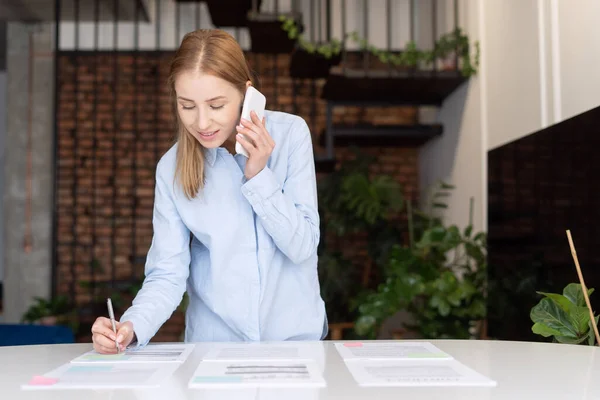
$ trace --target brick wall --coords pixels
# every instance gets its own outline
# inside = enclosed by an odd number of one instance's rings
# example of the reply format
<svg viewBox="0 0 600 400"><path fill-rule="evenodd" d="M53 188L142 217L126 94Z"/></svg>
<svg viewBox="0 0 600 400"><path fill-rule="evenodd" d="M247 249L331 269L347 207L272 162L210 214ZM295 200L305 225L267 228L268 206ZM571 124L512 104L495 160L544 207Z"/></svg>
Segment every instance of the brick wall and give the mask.
<svg viewBox="0 0 600 400"><path fill-rule="evenodd" d="M103 306L90 307L93 290L103 305L105 292L100 288L92 290L87 282L97 282L96 287L114 278L123 288L132 277L138 280L143 277L143 260L152 239L152 212L155 166L161 155L172 145L174 137L173 120L165 82L172 53L141 52L134 54L90 53L68 53L60 55L59 64L57 191L57 263L55 271L57 293L72 295L82 310L88 309L89 318L83 319L80 340L89 341L87 325L103 310ZM324 81L297 81L295 90L292 79L287 75L289 55L271 56L249 54L248 59L261 76L262 90L269 100L268 108L300 114L311 126L317 154L324 151L318 144L318 138L325 126L325 102L319 98ZM377 155L378 162L371 167L373 172L391 174L403 184L408 195L414 198L417 192L417 148L367 148L366 152ZM413 122L417 115L412 108L380 108L340 107L335 110L335 122L385 121L389 123ZM176 313L157 335L156 340L178 340L184 323L181 313ZM350 157L350 151L342 148L335 151L340 162ZM348 246L363 254L361 246ZM124 304L131 300L126 295Z"/></svg>

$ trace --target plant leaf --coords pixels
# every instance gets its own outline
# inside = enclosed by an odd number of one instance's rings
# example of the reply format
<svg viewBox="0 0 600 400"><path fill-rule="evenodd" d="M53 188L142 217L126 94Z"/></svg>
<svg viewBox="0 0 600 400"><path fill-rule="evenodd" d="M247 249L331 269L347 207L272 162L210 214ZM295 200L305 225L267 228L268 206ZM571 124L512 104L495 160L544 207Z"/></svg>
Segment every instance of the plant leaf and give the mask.
<svg viewBox="0 0 600 400"><path fill-rule="evenodd" d="M555 293L537 292L537 293L545 296L551 299L565 311L565 312L570 313L571 311L575 306L568 298L560 294Z"/></svg>
<svg viewBox="0 0 600 400"><path fill-rule="evenodd" d="M533 333L541 335L545 337L556 336L560 336L561 334L559 331L540 323L535 323L532 327L532 331Z"/></svg>
<svg viewBox="0 0 600 400"><path fill-rule="evenodd" d="M560 336L555 336L556 340L561 343L566 344L580 344L587 340L588 340L588 334L584 336L579 338L575 338Z"/></svg>
<svg viewBox="0 0 600 400"><path fill-rule="evenodd" d="M543 298L537 305L532 308L530 315L531 318L534 323L540 323L560 332L562 336L577 339L578 337L577 332L570 322L568 314L563 310L553 301L549 298Z"/></svg>
<svg viewBox="0 0 600 400"><path fill-rule="evenodd" d="M582 289L580 284L574 283L570 283L564 288L563 295L569 299L572 303L578 306L586 306L585 300ZM588 288L588 296L591 296L594 290L593 288Z"/></svg>
<svg viewBox="0 0 600 400"><path fill-rule="evenodd" d="M574 327L577 331L580 336L584 334L590 329L589 324L590 320L589 311L586 306L574 306L570 313L570 319Z"/></svg>

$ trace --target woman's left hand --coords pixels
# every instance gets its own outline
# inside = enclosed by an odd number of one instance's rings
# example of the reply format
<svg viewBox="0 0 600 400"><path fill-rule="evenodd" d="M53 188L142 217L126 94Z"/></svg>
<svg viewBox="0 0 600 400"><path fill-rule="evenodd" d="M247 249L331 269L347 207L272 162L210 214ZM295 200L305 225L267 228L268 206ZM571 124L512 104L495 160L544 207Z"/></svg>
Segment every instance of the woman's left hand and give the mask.
<svg viewBox="0 0 600 400"><path fill-rule="evenodd" d="M244 147L250 156L246 164L244 174L248 180L255 176L264 169L271 154L275 146L275 143L266 129L265 124L266 120L261 121L253 110L251 113L251 122L241 118L242 127L237 127L238 134L236 136L236 140Z"/></svg>

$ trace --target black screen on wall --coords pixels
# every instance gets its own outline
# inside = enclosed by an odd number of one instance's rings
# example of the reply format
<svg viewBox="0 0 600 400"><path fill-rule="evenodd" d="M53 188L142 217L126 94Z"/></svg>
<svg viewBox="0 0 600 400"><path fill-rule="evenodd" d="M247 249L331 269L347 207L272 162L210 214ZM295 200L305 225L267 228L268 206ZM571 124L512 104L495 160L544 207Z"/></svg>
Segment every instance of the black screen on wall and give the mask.
<svg viewBox="0 0 600 400"><path fill-rule="evenodd" d="M488 333L490 337L505 340L547 340L531 332L530 310L542 298L535 291L551 291L561 293L566 284L579 282L566 234L568 228L571 232L586 285L597 290L591 297L592 308L598 313L600 288L600 106L557 124L492 150L488 152L488 223L489 245L488 252L489 270Z"/></svg>

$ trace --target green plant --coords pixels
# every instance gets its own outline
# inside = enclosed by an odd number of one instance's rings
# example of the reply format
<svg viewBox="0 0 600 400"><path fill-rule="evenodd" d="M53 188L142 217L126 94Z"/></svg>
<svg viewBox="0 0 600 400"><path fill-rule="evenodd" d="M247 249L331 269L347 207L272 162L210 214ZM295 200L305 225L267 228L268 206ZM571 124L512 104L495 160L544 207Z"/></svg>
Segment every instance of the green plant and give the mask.
<svg viewBox="0 0 600 400"><path fill-rule="evenodd" d="M532 308L530 314L531 320L535 323L532 327L532 332L545 337L552 337L554 342L570 344L582 344L595 345L595 336L592 323L598 324L599 315L594 317L594 322L591 321L589 311L586 305L582 288L580 284L571 283L565 287L562 294L539 292L538 293L544 296L537 305ZM594 292L593 288L588 288L588 297Z"/></svg>
<svg viewBox="0 0 600 400"><path fill-rule="evenodd" d="M386 221L392 215L402 210L404 199L400 185L391 176L385 175L370 176L369 166L375 159L363 153L359 153L357 149L353 149L355 157L353 161L343 164L341 168L325 177L319 183L319 201L322 206L322 210L327 220L327 228L338 236L342 236L348 233L364 231L369 229L381 221Z"/></svg>
<svg viewBox="0 0 600 400"><path fill-rule="evenodd" d="M377 266L379 261L391 246L390 240L394 235L390 234L389 221L402 207L404 199L400 185L389 176L369 174L369 166L375 159L354 149L355 160L343 163L340 169L319 180L319 212L321 219L321 240L319 244L319 280L321 284L321 293L327 307L327 311L330 322L348 322L354 320L355 316L352 307L353 300L362 289L365 282L365 276L369 276L371 265ZM364 234L367 241L368 258L374 262L366 266L364 262L347 260L342 251L348 242L354 240L357 234Z"/></svg>
<svg viewBox="0 0 600 400"><path fill-rule="evenodd" d="M347 33L343 40L333 39L328 42L315 44L305 39L298 27L295 19L283 15L278 18L282 23L282 29L287 32L289 38L297 40L300 47L311 54L317 53L327 58L331 58L342 51L343 43L348 39L358 44L361 51L367 51L372 54L385 64L389 64L399 67L407 67L430 66L436 60L445 59L455 54L460 61L462 75L466 77L476 75L480 57L479 41L475 41L473 45L474 49L473 57L471 57L471 48L468 36L459 28L442 36L436 41L432 50L420 50L414 41L407 42L404 50L400 52L393 52L378 48L370 44L355 31Z"/></svg>
<svg viewBox="0 0 600 400"><path fill-rule="evenodd" d="M77 332L79 326L76 309L70 302L67 296L58 295L49 300L39 297L35 297L33 303L22 316L21 322L37 324L64 325L70 327L74 333Z"/></svg>
<svg viewBox="0 0 600 400"><path fill-rule="evenodd" d="M410 205L407 209L409 224L409 245L395 244L385 267L385 279L377 288L364 296L358 305L359 317L356 322L356 329L359 334L375 338L383 321L401 310L408 310L414 321L406 327L424 338L472 338L475 324L486 316L485 293L485 281L487 265L486 256L486 236L484 232L473 233L472 216L467 227L462 231L456 226L445 226L441 218L434 216L433 213L413 212ZM445 208L446 204L440 201L454 187L440 182L439 188L434 194L430 209ZM471 200L471 216L473 204Z"/></svg>
<svg viewBox="0 0 600 400"><path fill-rule="evenodd" d="M301 34L295 19L281 14L278 19L282 22L282 29L287 32L289 39L296 40L302 49L311 54L318 53L326 58L330 58L340 53L342 48L342 42L334 38L330 42L315 44L305 39Z"/></svg>

